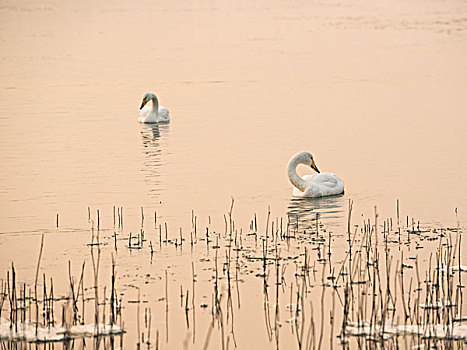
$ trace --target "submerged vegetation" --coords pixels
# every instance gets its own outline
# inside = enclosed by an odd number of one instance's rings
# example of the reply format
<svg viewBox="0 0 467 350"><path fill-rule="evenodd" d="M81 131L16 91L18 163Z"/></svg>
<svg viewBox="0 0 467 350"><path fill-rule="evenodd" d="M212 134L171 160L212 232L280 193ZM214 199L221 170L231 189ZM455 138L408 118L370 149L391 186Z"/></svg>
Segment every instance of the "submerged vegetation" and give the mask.
<svg viewBox="0 0 467 350"><path fill-rule="evenodd" d="M353 216L353 202L349 200L345 223L334 231L321 222L320 214L290 210L286 218L272 218L269 207L263 219L253 214L247 230L238 227L234 218L234 199L224 218L224 226L217 230L213 229L210 216L202 228L197 217L192 211L190 232L184 233L182 228L173 233L155 212L152 232L145 232L145 210L141 207L141 226L136 234L124 230L122 208L113 209L113 229L101 229L99 210L95 221L88 210L91 237L86 245L93 275L85 279L85 267L88 261L83 261L78 275L74 277L70 261L67 280L57 295L55 281L40 273L44 236L39 247L34 286L21 283L14 264L2 274L0 290L0 349L47 348L51 344L65 348L134 348L161 349L165 348L242 349L265 344L270 348L325 349L342 348L346 349L381 348L393 349L433 348L462 349L467 343L467 328L465 312L463 276L467 269L462 263L462 229L458 226L453 228L425 227L409 217L401 218L398 203L395 218L381 218L375 206L374 216L356 224ZM152 269L134 280L118 270L135 271L141 268ZM102 253L109 255L104 284L100 277ZM130 290L137 291L137 299L124 299Z"/></svg>

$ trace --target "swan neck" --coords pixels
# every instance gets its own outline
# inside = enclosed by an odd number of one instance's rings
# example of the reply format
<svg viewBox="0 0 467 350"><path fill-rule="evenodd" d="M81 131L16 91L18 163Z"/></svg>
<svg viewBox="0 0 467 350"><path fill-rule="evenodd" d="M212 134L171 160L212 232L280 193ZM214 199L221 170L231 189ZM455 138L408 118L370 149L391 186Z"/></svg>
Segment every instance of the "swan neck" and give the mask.
<svg viewBox="0 0 467 350"><path fill-rule="evenodd" d="M289 179L293 185L301 191L304 192L306 188L305 181L297 174L296 169L296 168L300 162L297 158L292 158L289 163L288 168L288 175Z"/></svg>
<svg viewBox="0 0 467 350"><path fill-rule="evenodd" d="M152 112L156 113L158 112L159 104L157 97L154 97L150 100L152 100Z"/></svg>

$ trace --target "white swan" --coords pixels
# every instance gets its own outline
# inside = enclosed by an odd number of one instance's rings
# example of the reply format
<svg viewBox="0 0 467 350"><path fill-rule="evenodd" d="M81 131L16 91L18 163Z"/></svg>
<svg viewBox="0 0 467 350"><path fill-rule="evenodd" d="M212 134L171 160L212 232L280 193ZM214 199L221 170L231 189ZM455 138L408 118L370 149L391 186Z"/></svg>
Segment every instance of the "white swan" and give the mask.
<svg viewBox="0 0 467 350"><path fill-rule="evenodd" d="M170 118L168 109L165 107L159 105L158 99L156 95L149 92L144 94L140 108L140 112L139 116L138 121L142 123L152 123L169 122ZM152 99L152 107L150 104L146 104Z"/></svg>
<svg viewBox="0 0 467 350"><path fill-rule="evenodd" d="M344 182L333 173L320 173L315 163L312 155L308 152L299 152L290 159L288 165L288 175L289 179L294 186L293 195L299 197L320 197L340 194L344 192ZM296 171L297 164L303 164L309 166L317 172L318 174L302 176L303 178L298 175Z"/></svg>

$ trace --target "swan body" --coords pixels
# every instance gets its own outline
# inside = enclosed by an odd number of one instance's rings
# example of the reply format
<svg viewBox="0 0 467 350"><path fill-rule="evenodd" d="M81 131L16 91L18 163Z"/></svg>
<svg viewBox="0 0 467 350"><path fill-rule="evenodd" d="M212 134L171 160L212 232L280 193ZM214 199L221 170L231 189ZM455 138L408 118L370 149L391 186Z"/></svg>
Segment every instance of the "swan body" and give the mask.
<svg viewBox="0 0 467 350"><path fill-rule="evenodd" d="M143 96L142 103L140 109L140 113L138 119L139 122L144 123L166 123L170 121L169 112L167 108L163 106L159 106L158 98L155 94L151 93L147 93ZM152 100L152 105L147 103Z"/></svg>
<svg viewBox="0 0 467 350"><path fill-rule="evenodd" d="M293 195L297 197L312 197L312 198L328 196L340 194L344 192L344 183L338 176L333 173L320 173L315 163L312 155L308 152L299 152L290 159L288 165L288 177L294 187L293 191ZM296 169L299 163L309 166L313 169L318 172L318 174L308 175L301 177L297 174Z"/></svg>

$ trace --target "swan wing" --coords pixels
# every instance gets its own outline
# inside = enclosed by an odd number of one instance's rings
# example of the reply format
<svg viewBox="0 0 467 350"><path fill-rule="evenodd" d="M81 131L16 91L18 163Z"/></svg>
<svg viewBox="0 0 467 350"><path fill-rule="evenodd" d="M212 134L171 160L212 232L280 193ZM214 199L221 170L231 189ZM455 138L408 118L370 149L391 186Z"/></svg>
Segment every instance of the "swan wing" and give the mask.
<svg viewBox="0 0 467 350"><path fill-rule="evenodd" d="M169 122L170 120L169 110L165 107L164 106L160 106L158 110L158 114L157 119L158 122Z"/></svg>
<svg viewBox="0 0 467 350"><path fill-rule="evenodd" d="M339 182L341 180L333 173L318 173L320 174L308 175L304 176L304 180L307 177L311 177L311 181L317 184L322 184L326 186L333 186Z"/></svg>
<svg viewBox="0 0 467 350"><path fill-rule="evenodd" d="M311 197L319 197L340 194L344 192L344 183L338 176L333 173L319 173L321 174L307 175L303 176L303 180L307 183L307 189L302 196Z"/></svg>

